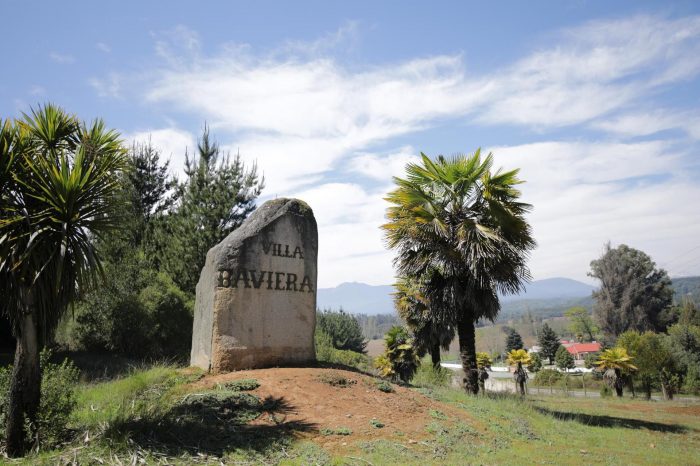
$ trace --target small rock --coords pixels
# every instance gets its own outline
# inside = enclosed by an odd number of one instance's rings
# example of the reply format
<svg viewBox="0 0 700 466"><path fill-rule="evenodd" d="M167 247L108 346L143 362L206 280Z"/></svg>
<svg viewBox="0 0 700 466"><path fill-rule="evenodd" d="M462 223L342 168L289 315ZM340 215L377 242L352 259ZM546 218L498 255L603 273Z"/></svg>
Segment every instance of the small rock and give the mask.
<svg viewBox="0 0 700 466"><path fill-rule="evenodd" d="M408 442L410 444L415 444L419 443L417 441L413 439L409 439Z"/></svg>
<svg viewBox="0 0 700 466"><path fill-rule="evenodd" d="M649 445L651 449L652 448L655 448L655 443L654 445L653 443Z"/></svg>
<svg viewBox="0 0 700 466"><path fill-rule="evenodd" d="M581 454L585 454L584 455L588 453L588 451L583 449L581 449L580 452Z"/></svg>
<svg viewBox="0 0 700 466"><path fill-rule="evenodd" d="M352 414L346 414L347 419L348 418L351 418L352 416Z"/></svg>

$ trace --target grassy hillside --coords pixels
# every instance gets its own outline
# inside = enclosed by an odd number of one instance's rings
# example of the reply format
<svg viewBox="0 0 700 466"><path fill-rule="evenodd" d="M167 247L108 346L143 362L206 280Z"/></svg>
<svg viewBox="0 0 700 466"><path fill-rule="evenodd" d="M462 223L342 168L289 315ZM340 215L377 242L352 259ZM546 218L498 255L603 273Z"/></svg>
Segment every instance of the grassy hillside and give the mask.
<svg viewBox="0 0 700 466"><path fill-rule="evenodd" d="M470 397L455 388L415 389L393 386L393 391L380 390L377 379L355 372L318 368L245 371L213 377L167 367L157 367L113 381L82 386L72 422L74 440L58 450L4 463L9 464L308 464L358 465L425 464L693 464L700 456L700 404L609 399L601 400L551 397L520 398L509 396Z"/></svg>

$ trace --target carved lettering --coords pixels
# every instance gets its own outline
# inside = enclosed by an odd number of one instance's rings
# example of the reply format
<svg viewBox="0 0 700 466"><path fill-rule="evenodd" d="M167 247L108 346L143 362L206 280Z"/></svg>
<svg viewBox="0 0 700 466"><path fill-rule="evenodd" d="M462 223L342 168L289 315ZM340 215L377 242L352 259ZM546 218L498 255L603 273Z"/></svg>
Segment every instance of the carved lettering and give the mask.
<svg viewBox="0 0 700 466"><path fill-rule="evenodd" d="M313 292L313 290L310 279L308 276L304 276L304 277L300 286L299 291L303 291L305 286L308 287L308 291L309 293Z"/></svg>
<svg viewBox="0 0 700 466"><path fill-rule="evenodd" d="M250 270L241 268L234 273L230 270L219 270L217 278L217 287L222 288L250 288L259 289L263 287L263 283L267 283L266 289L271 290L299 292L314 292L310 277L305 275L299 284L299 277L296 273L268 271L263 270L259 271L251 269Z"/></svg>
<svg viewBox="0 0 700 466"><path fill-rule="evenodd" d="M288 273L286 279L286 289L292 291L297 291L297 287L296 283L297 279L297 275L293 273Z"/></svg>
<svg viewBox="0 0 700 466"><path fill-rule="evenodd" d="M273 243L265 241L263 241L263 250L265 254L268 254Z"/></svg>
<svg viewBox="0 0 700 466"><path fill-rule="evenodd" d="M248 278L248 274L246 270L245 269L242 269L238 270L235 282L233 282L233 287L238 289L238 285L241 280L243 280L245 289L246 288L250 288L250 284Z"/></svg>
<svg viewBox="0 0 700 466"><path fill-rule="evenodd" d="M297 258L297 253L299 257L301 259L305 258L303 256L303 254L301 248L297 246L294 251L293 256L295 258Z"/></svg>
<svg viewBox="0 0 700 466"><path fill-rule="evenodd" d="M264 279L266 272L261 270L259 274L256 279L256 277L255 272L257 271L253 270L248 271L250 272L251 280L255 289L259 289Z"/></svg>
<svg viewBox="0 0 700 466"><path fill-rule="evenodd" d="M280 285L282 282L282 278L287 274L284 272L276 272L275 275L275 290L283 290L286 288L281 288Z"/></svg>
<svg viewBox="0 0 700 466"><path fill-rule="evenodd" d="M304 259L303 250L298 246L295 247L293 251L291 250L292 246L287 244L274 243L265 241L263 241L262 246L264 254L269 255L280 257Z"/></svg>

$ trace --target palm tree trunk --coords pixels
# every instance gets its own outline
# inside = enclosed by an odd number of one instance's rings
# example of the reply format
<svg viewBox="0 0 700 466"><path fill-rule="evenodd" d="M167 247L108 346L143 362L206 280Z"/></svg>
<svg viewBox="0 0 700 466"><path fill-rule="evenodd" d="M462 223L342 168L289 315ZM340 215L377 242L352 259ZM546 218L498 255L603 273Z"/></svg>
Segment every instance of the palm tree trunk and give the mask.
<svg viewBox="0 0 700 466"><path fill-rule="evenodd" d="M616 391L616 395L619 397L623 397L623 392L624 380L621 374L619 369L615 369L615 374L614 387Z"/></svg>
<svg viewBox="0 0 700 466"><path fill-rule="evenodd" d="M463 381L465 390L469 393L477 395L479 391L478 378L478 370L476 361L475 340L475 333L474 322L463 318L457 323L457 330L459 341L460 357L465 377Z"/></svg>
<svg viewBox="0 0 700 466"><path fill-rule="evenodd" d="M20 324L20 333L17 338L15 357L9 396L6 430L6 442L7 454L12 457L22 456L26 451L24 426L27 419L33 431L36 429L36 423L40 399L40 386L41 382L39 362L39 353L38 334L34 315L30 311L23 316Z"/></svg>
<svg viewBox="0 0 700 466"><path fill-rule="evenodd" d="M431 345L430 354L431 354L432 364L435 369L439 369L440 367L441 360L440 347L439 343L435 343Z"/></svg>
<svg viewBox="0 0 700 466"><path fill-rule="evenodd" d="M647 401L651 400L652 392L652 386L651 382L648 378L644 378L646 379L643 379L643 383L645 391L645 397Z"/></svg>

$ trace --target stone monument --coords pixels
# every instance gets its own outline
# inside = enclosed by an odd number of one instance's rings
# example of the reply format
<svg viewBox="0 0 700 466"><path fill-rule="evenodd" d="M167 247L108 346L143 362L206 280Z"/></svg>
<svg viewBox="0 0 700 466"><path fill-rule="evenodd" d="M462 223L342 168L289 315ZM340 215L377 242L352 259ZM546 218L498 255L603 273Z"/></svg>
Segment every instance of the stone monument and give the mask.
<svg viewBox="0 0 700 466"><path fill-rule="evenodd" d="M315 360L314 335L316 311L317 257L318 240L317 227L311 208L302 201L294 199L276 199L267 202L253 212L243 224L220 243L209 250L197 285L191 356L191 364L212 372L220 372L298 363Z"/></svg>

